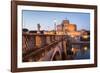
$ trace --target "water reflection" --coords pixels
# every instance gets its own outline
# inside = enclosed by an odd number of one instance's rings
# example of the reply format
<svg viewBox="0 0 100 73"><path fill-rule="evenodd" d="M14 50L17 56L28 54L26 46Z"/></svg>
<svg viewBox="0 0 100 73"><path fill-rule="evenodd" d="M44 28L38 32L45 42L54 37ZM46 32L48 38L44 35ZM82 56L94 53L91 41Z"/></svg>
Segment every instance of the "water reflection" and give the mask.
<svg viewBox="0 0 100 73"><path fill-rule="evenodd" d="M90 44L72 44L72 47L68 50L67 51L67 55L70 55L71 58L73 55L73 59L77 60L78 59L90 59Z"/></svg>

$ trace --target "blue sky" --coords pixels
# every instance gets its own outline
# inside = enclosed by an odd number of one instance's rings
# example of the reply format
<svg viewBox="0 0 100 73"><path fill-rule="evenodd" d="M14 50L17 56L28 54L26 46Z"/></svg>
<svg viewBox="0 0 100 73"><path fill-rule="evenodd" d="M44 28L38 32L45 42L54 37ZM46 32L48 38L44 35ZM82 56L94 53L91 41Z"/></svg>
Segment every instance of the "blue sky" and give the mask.
<svg viewBox="0 0 100 73"><path fill-rule="evenodd" d="M67 19L71 22L70 23L76 24L77 26L77 30L85 29L90 30L90 14L88 13L80 13L76 12L78 13L74 12L62 12L48 11L42 11L28 10L23 10L22 13L22 20L23 28L28 28L30 30L37 30L37 25L39 22L41 26L41 30L54 30L54 20L56 19L57 24L61 24L62 20Z"/></svg>

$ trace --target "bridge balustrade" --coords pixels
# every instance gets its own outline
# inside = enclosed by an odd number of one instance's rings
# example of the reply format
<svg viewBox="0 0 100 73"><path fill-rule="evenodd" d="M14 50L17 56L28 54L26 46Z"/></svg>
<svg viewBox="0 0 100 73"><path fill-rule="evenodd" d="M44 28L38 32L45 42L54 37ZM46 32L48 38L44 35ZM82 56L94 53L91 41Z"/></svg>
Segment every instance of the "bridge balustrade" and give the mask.
<svg viewBox="0 0 100 73"><path fill-rule="evenodd" d="M23 33L22 36L22 51L24 56L32 52L36 52L37 54L37 56L31 56L29 60L32 61L36 61L40 59L38 58L44 57L42 56L46 55L47 52L51 50L51 47L46 47L48 48L42 49L46 46L51 45L51 44L56 42L57 41L63 40L65 37L64 35L54 35L56 34L51 35L45 34L41 34L27 33ZM40 52L41 50L41 54Z"/></svg>

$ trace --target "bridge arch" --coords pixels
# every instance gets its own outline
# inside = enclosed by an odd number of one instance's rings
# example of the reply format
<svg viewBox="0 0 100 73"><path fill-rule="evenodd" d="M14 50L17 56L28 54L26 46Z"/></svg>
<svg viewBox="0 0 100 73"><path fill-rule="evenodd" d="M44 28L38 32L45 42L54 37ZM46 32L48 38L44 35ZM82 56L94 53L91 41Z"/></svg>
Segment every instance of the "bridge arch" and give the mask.
<svg viewBox="0 0 100 73"><path fill-rule="evenodd" d="M51 61L57 60L61 60L62 59L62 55L60 47L56 47L56 49L55 49L51 58Z"/></svg>

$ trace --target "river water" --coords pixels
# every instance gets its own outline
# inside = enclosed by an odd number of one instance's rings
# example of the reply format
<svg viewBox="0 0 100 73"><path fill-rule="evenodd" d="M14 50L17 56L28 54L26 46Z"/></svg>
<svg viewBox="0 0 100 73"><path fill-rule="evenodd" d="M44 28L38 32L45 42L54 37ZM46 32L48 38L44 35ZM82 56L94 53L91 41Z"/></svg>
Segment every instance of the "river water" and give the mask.
<svg viewBox="0 0 100 73"><path fill-rule="evenodd" d="M75 60L84 59L90 59L90 44L72 44L70 50L68 51L68 55L73 56L74 61ZM70 52L72 53L69 53Z"/></svg>

